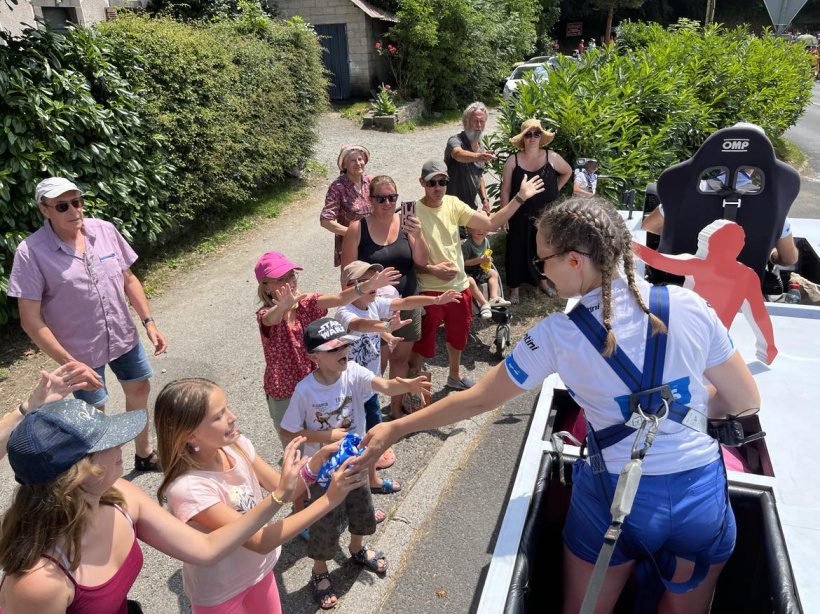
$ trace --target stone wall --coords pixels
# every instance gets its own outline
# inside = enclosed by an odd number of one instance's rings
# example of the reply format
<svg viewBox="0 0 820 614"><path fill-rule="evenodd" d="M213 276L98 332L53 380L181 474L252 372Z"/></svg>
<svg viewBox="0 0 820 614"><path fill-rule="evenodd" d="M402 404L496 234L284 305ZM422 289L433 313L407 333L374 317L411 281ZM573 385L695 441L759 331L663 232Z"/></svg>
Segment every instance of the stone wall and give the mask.
<svg viewBox="0 0 820 614"><path fill-rule="evenodd" d="M109 5L109 0L63 0L59 2L55 0L18 0L18 4L10 9L3 0L0 0L0 27L18 36L26 26L35 26L35 17L43 17L42 9L51 7L58 8L71 9L75 11L77 24L88 25L105 20L105 10Z"/></svg>
<svg viewBox="0 0 820 614"><path fill-rule="evenodd" d="M352 96L368 96L376 70L376 58L374 44L372 21L368 16L349 0L279 0L278 5L283 16L287 18L298 15L308 22L315 25L336 24L346 24L349 66Z"/></svg>

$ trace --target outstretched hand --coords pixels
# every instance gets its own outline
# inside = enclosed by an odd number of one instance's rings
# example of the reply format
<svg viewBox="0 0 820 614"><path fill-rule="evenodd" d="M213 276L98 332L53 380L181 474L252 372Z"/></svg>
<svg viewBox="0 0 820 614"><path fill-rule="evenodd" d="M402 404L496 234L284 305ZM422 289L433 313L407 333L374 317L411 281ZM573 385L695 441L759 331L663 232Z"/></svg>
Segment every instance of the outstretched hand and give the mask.
<svg viewBox="0 0 820 614"><path fill-rule="evenodd" d="M393 267L388 267L374 274L371 278L360 285L361 290L368 293L383 287L391 285L395 286L399 284L402 273Z"/></svg>
<svg viewBox="0 0 820 614"><path fill-rule="evenodd" d="M278 488L282 493L282 499L286 501L291 501L299 481L299 473L303 465L307 462L307 458L303 459L300 448L302 444L306 442L306 438L300 436L293 439L287 446L284 451L282 470Z"/></svg>
<svg viewBox="0 0 820 614"><path fill-rule="evenodd" d="M298 293L294 294L291 285L287 284L279 288L276 288L274 302L278 306L282 307L285 311L289 310L306 296L304 293Z"/></svg>
<svg viewBox="0 0 820 614"><path fill-rule="evenodd" d="M88 374L89 369L96 377L95 381L99 381L99 375L84 364L77 361L71 361L50 372L40 371L41 376L37 386L29 396L27 403L29 412L46 403L61 400L74 391L82 389L91 389L88 379L95 379Z"/></svg>
<svg viewBox="0 0 820 614"><path fill-rule="evenodd" d="M326 495L331 504L338 505L346 496L349 492L366 484L369 479L367 471L362 465L360 461L360 457L355 456L351 456L344 461L333 473L331 479Z"/></svg>
<svg viewBox="0 0 820 614"><path fill-rule="evenodd" d="M401 316L399 311L394 311L392 314L388 325L387 332L390 333L408 324L412 323L412 319L408 319L402 320Z"/></svg>
<svg viewBox="0 0 820 614"><path fill-rule="evenodd" d="M519 189L518 195L522 201L526 201L535 195L544 192L545 188L543 180L539 175L536 175L529 177L525 174Z"/></svg>
<svg viewBox="0 0 820 614"><path fill-rule="evenodd" d="M458 302L462 300L462 296L460 292L451 289L444 292L436 297L435 304L438 305L443 305L451 303Z"/></svg>
<svg viewBox="0 0 820 614"><path fill-rule="evenodd" d="M409 392L417 396L422 399L422 404L424 399L423 392L431 393L432 384L425 376L420 376L413 379L408 379L397 377L395 380L407 386L409 390Z"/></svg>
<svg viewBox="0 0 820 614"><path fill-rule="evenodd" d="M362 454L357 460L357 467L366 469L375 464L384 452L398 441L399 437L395 428L396 421L386 423L381 423L374 426L367 432L359 446L360 449L366 448Z"/></svg>

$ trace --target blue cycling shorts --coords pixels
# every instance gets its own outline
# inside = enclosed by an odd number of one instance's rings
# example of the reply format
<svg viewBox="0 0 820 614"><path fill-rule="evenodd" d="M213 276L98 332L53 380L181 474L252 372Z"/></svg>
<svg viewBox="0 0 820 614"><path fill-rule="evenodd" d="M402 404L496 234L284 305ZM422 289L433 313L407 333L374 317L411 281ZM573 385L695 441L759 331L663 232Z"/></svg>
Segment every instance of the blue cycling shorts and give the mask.
<svg viewBox="0 0 820 614"><path fill-rule="evenodd" d="M627 534L642 541L649 552L656 553L665 545L673 555L692 561L698 555L716 545L710 564L722 563L732 555L736 536L735 518L727 500L726 481L721 459L702 467L673 474L642 477L631 512L624 525L623 533L616 546L610 565L619 565L635 559L640 553L627 552ZM587 463L578 460L573 466L573 485L571 501L563 532L565 544L573 554L590 563L594 563L603 544L603 537L611 522L610 501ZM613 493L618 475L605 474L611 480Z"/></svg>

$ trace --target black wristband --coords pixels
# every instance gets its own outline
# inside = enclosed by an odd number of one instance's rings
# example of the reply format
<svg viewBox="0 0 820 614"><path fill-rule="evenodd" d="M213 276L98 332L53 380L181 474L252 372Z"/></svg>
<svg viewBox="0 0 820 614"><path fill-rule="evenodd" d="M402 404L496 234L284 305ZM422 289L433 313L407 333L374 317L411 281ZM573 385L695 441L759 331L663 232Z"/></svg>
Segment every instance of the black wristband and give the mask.
<svg viewBox="0 0 820 614"><path fill-rule="evenodd" d="M154 318L150 316L141 320L144 327L147 327L147 324L151 322L154 322Z"/></svg>

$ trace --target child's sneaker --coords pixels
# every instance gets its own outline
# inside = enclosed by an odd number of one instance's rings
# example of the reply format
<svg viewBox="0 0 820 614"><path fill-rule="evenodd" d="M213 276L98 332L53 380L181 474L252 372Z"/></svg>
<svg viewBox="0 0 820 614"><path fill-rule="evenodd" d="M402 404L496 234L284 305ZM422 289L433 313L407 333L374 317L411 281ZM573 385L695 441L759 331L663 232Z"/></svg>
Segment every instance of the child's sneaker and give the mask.
<svg viewBox="0 0 820 614"><path fill-rule="evenodd" d="M489 300L489 304L493 307L505 307L511 305L510 301L505 300L500 297L495 297Z"/></svg>
<svg viewBox="0 0 820 614"><path fill-rule="evenodd" d="M484 319L490 319L492 316L491 307L489 303L480 306L480 317Z"/></svg>

